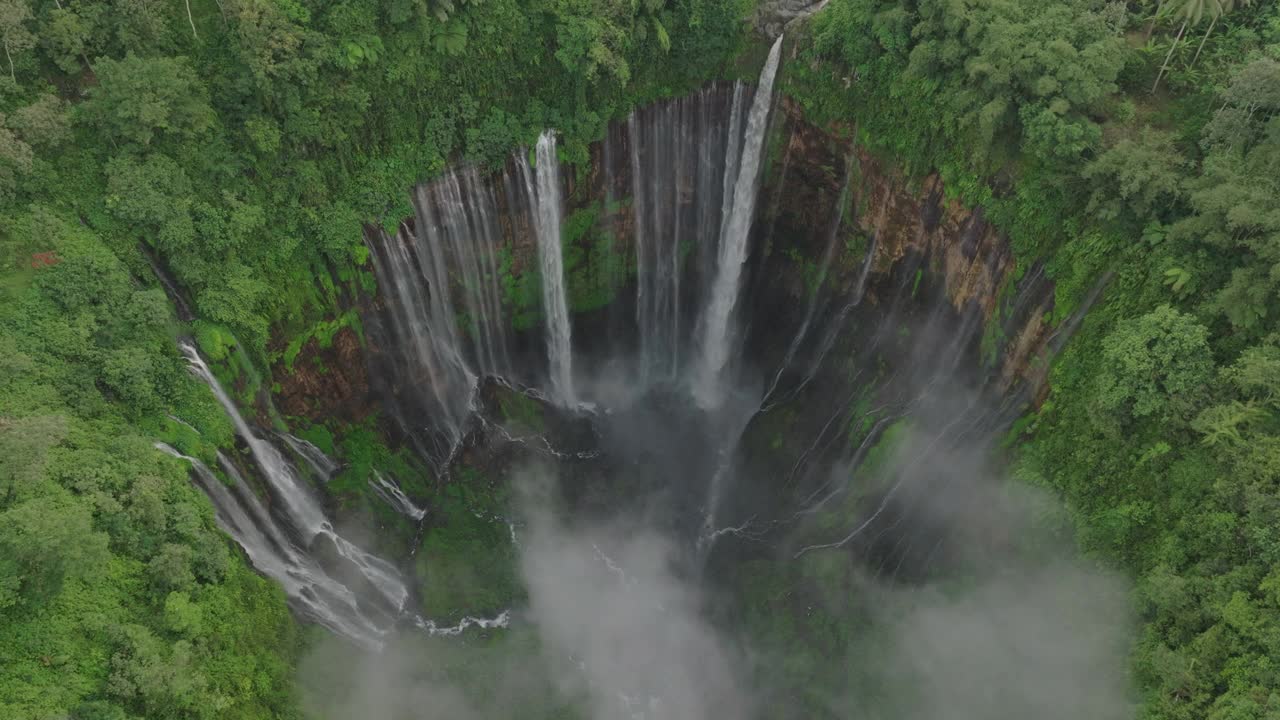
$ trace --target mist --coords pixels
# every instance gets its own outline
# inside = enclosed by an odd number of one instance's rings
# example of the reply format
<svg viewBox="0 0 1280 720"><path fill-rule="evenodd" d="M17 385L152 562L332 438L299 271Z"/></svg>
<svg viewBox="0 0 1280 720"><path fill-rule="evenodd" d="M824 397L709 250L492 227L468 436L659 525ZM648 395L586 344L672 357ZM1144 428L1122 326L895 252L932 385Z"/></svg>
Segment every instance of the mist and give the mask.
<svg viewBox="0 0 1280 720"><path fill-rule="evenodd" d="M702 595L692 578L682 573L682 554L669 537L632 520L573 519L558 497L555 476L544 468L528 468L517 473L519 568L528 592L528 604L518 611L514 633L522 637L494 659L471 638L428 638L407 629L381 653L358 653L340 638L324 637L302 662L300 674L309 709L320 718L460 718L531 717L532 708L557 707L585 718L709 719L751 717L749 687L743 655L705 617ZM484 665L483 676L493 679L478 696L473 681L456 682L451 674L476 671L476 663Z"/></svg>
<svg viewBox="0 0 1280 720"><path fill-rule="evenodd" d="M521 543L521 569L530 594L529 617L544 641L548 666L563 683L589 697L590 718L635 718L637 713L650 718L747 718L749 702L741 660L703 616L701 595L691 579L678 574L678 551L672 541L653 530L622 521L571 526L551 508L545 475L525 478L523 489L528 539Z"/></svg>
<svg viewBox="0 0 1280 720"><path fill-rule="evenodd" d="M1127 583L1121 576L1079 555L1065 511L1052 496L991 469L988 443L947 445L928 429L914 429L900 442L893 462L902 510L893 522L880 524L879 549L867 553L877 559L854 582L870 599L869 622L887 652L876 660L873 675L890 691L885 713L873 704L860 714L857 697L843 699L845 717L948 718L963 720L1119 718L1133 716L1127 660L1133 623L1127 597ZM886 536L898 534L890 546Z"/></svg>
<svg viewBox="0 0 1280 720"><path fill-rule="evenodd" d="M1112 718L1131 713L1125 665L1130 624L1123 581L1077 556L1062 512L1051 498L1023 485L1001 480L987 468L986 449L942 449L937 437L917 428L899 442L887 482L897 482L895 523L867 526L868 537L778 560L798 568L834 563L844 569L845 581L808 595L808 601L854 626L843 655L826 659L831 670L849 675L848 686L799 701L775 672L788 661L786 649L735 624L717 597L716 578L699 573L689 545L649 511L598 517L574 511L549 467L525 467L514 474L519 570L528 600L515 610L511 629L445 638L405 629L380 653L358 653L340 639L325 638L309 651L299 670L308 707L315 717L345 719L557 717L679 719L827 716L846 718ZM927 553L907 548L934 542ZM895 536L910 521L914 530Z"/></svg>

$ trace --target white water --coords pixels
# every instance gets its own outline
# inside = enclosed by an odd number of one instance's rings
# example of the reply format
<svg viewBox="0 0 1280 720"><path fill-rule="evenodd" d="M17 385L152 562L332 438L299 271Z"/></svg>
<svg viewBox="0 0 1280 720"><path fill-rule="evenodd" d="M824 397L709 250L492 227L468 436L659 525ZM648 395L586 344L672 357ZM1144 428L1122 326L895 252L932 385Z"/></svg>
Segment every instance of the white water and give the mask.
<svg viewBox="0 0 1280 720"><path fill-rule="evenodd" d="M497 202L492 189L473 167L454 168L437 180L413 188L414 220L412 230L404 223L394 237L380 230L367 236L378 281L387 303L392 345L397 354L397 378L419 406L432 416L437 458L449 456L461 440L467 416L469 399L479 374L509 374L512 370L507 341L507 322L502 309L497 249L500 239Z"/></svg>
<svg viewBox="0 0 1280 720"><path fill-rule="evenodd" d="M467 400L474 377L456 347L456 334L449 331L449 325L443 322L437 327L438 302L430 302L426 285L431 284L430 295L442 295L434 281L418 270L420 263L428 263L431 256L402 225L401 232L394 238L379 230L371 255L382 292L386 298L393 332L393 344L400 356L398 365L402 379L408 386L404 391L420 395L433 414L436 428L443 437L441 455L460 442Z"/></svg>
<svg viewBox="0 0 1280 720"><path fill-rule="evenodd" d="M741 160L733 187L731 199L726 197L725 202L730 203L721 234L716 275L701 326L703 335L700 361L695 371L693 391L696 400L705 408L717 407L722 403L728 365L735 343L735 332L731 324L740 289L742 269L748 253L748 239L754 214L758 187L758 175L772 97L772 89L779 61L783 37L779 36L772 48L761 74L749 113L742 146Z"/></svg>
<svg viewBox="0 0 1280 720"><path fill-rule="evenodd" d="M471 167L449 173L429 186L420 186L416 195L420 221L417 232L433 250L433 256L439 263L432 268L439 287L451 289L449 271L456 274L468 320L472 351L472 366L485 374L501 374L509 370L503 318L499 301L498 276L494 251L497 239L494 202L492 196L482 188L477 172ZM449 291L432 294L441 298L443 312L454 313ZM454 340L460 347L464 344L456 336Z"/></svg>
<svg viewBox="0 0 1280 720"><path fill-rule="evenodd" d="M339 468L338 463L324 453L320 448L305 440L288 433L279 433L285 442L294 453L303 458L306 462L317 474L322 481L328 482Z"/></svg>
<svg viewBox="0 0 1280 720"><path fill-rule="evenodd" d="M409 498L393 480L389 480L375 469L369 484L374 493L396 511L414 520L421 520L426 514L426 509L418 506Z"/></svg>
<svg viewBox="0 0 1280 720"><path fill-rule="evenodd" d="M726 173L736 178L741 126L743 87L739 82L732 89L732 105L723 88L712 86L693 95L633 111L626 124L626 142L629 152L632 221L636 264L636 322L638 345L635 366L641 388L657 383L677 380L687 360L686 337L689 333L686 306L698 303L699 282L683 283L685 276L696 272L695 281L711 275L721 223L721 195ZM605 140L605 154L612 156L610 138ZM697 264L690 268L689 255Z"/></svg>
<svg viewBox="0 0 1280 720"><path fill-rule="evenodd" d="M316 499L298 475L296 470L275 447L254 433L190 341L181 340L179 347L188 360L193 374L205 381L233 423L237 433L245 443L271 492L283 506L286 516L305 547L310 547L320 536L331 542L341 557L353 565L368 583L382 595L397 612L402 611L408 598L408 591L398 571L389 563L362 550L336 533Z"/></svg>
<svg viewBox="0 0 1280 720"><path fill-rule="evenodd" d="M185 427L198 435L201 434L198 429L186 421L172 414L167 414L167 418Z"/></svg>
<svg viewBox="0 0 1280 720"><path fill-rule="evenodd" d="M155 447L165 453L188 462L192 468L192 478L213 504L218 525L243 548L253 567L282 586L291 602L301 613L333 631L374 649L378 648L384 631L363 614L353 593L326 573L316 563L291 544L229 461L219 454L220 465L237 481L234 489L227 488L201 460L184 455L164 443L156 443Z"/></svg>
<svg viewBox="0 0 1280 720"><path fill-rule="evenodd" d="M656 376L674 379L679 370L681 247L680 180L690 174L684 164L692 149L694 125L686 116L686 106L692 99L683 98L650 112L655 117L642 125L634 112L628 121L629 144L631 151L634 232L637 268L636 320L640 346L639 369L641 382L646 383Z"/></svg>
<svg viewBox="0 0 1280 720"><path fill-rule="evenodd" d="M277 449L254 433L240 414L234 402L226 393L193 344L186 340L180 340L179 346L193 373L207 384L233 424L236 432L247 445L254 460L280 497L290 521L304 542L308 542L326 528L329 524L318 502L295 474L292 467Z"/></svg>
<svg viewBox="0 0 1280 720"><path fill-rule="evenodd" d="M575 406L577 402L572 376L571 326L568 312L561 243L562 204L559 167L554 131L548 130L540 136L536 146L536 167L532 177L523 155L518 158L529 194L534 204L534 225L540 265L552 397L563 406Z"/></svg>
<svg viewBox="0 0 1280 720"><path fill-rule="evenodd" d="M504 610L493 618L478 618L469 616L465 617L453 626L440 626L434 621L421 618L415 618L415 624L430 635L441 636L457 636L469 628L474 627L482 629L505 628L509 627L510 621L510 610Z"/></svg>

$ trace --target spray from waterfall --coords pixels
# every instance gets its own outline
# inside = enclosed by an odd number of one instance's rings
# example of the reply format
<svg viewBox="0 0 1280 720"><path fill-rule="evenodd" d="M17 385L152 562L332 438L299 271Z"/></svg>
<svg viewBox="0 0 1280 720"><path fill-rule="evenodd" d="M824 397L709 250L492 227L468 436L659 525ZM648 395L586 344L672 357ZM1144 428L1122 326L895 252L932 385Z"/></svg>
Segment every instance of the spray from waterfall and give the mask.
<svg viewBox="0 0 1280 720"><path fill-rule="evenodd" d="M731 206L724 219L719 248L716 277L703 315L701 356L694 378L693 393L701 406L718 407L722 400L730 357L732 353L736 334L731 324L740 289L742 269L748 254L748 238L754 214L758 185L758 175L772 99L772 88L779 62L783 37L779 36L772 48L761 74L747 119L747 126L742 142L741 160L733 186Z"/></svg>

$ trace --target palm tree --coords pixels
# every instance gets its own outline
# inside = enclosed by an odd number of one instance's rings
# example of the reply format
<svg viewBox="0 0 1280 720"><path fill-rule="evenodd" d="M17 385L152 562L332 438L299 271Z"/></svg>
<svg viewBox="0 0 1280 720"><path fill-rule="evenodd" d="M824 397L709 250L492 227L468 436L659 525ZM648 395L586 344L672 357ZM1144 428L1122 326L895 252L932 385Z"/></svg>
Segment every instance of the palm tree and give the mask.
<svg viewBox="0 0 1280 720"><path fill-rule="evenodd" d="M1159 20L1162 15L1164 10L1165 0L1157 0L1156 8L1150 19L1150 21L1144 37L1144 42L1149 41L1152 35L1158 20ZM1145 6L1148 3L1144 2Z"/></svg>
<svg viewBox="0 0 1280 720"><path fill-rule="evenodd" d="M1221 16L1234 10L1236 0L1219 0L1220 4L1220 12L1214 15L1209 27L1197 49L1196 53L1189 66L1194 66L1200 55L1207 40ZM1241 0L1242 5L1246 7L1252 5L1252 0Z"/></svg>
<svg viewBox="0 0 1280 720"><path fill-rule="evenodd" d="M1188 25L1197 25L1207 12L1216 20L1224 11L1224 4L1234 5L1234 0L1176 0L1177 6L1173 13L1175 19L1181 17L1182 23L1153 85L1151 92L1154 93L1166 72L1173 54L1183 38Z"/></svg>

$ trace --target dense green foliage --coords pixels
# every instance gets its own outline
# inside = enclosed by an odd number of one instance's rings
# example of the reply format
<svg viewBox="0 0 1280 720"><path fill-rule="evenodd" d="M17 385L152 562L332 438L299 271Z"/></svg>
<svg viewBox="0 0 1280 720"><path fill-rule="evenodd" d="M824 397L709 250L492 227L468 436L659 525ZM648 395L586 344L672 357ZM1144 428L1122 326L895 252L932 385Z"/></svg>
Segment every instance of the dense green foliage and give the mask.
<svg viewBox="0 0 1280 720"><path fill-rule="evenodd" d="M172 337L193 333L226 384L245 406L253 403L273 362L288 370L311 339L324 347L341 328L360 329L354 314L336 310L340 298L372 287L360 225L408 215L408 188L457 158L492 164L548 126L561 130L564 160L577 163L608 120L637 102L684 90L711 73L740 42L742 3L696 0L389 1L196 0L186 3L67 0L2 0L0 9L0 299L0 716L16 718L293 718L292 666L299 640L280 591L252 573L214 524L211 505L187 480L187 465L152 448L161 439L213 466L216 451L232 449L231 427L205 388L186 374ZM331 488L335 505L372 516L388 547L412 542L413 528L366 497L372 468L400 473L410 494L425 493L406 463L363 426L306 431L346 463ZM197 321L181 327L147 265L154 256L185 291Z"/></svg>
<svg viewBox="0 0 1280 720"><path fill-rule="evenodd" d="M205 388L186 375L172 336L191 331L243 402L250 405L271 362L291 367L304 344L359 325L337 299L372 284L360 225L409 215L407 188L459 158L491 165L550 125L561 130L563 160L580 165L609 120L636 103L683 90L714 72L737 45L744 3L719 0L342 0L193 0L189 3L0 0L0 510L0 716L19 718L285 718L299 715L291 683L299 636L279 590L252 573L214 523L209 502L187 482L187 466L153 449L159 439L209 463L232 444L232 430ZM1052 395L1020 431L1018 474L1067 498L1087 549L1124 566L1138 580L1135 598L1145 624L1133 653L1147 718L1243 720L1280 714L1280 92L1280 9L1272 2L1041 0L831 0L783 71L783 85L813 119L853 130L862 144L919 174L937 169L951 194L977 206L1010 235L1022 263L1043 259L1057 286L1056 320L1070 316L1105 272L1114 275L1102 302L1054 366ZM445 521L420 538L426 605L444 617L496 607L518 594L504 522L475 515L478 499L450 490L438 496ZM412 527L368 502L363 490L374 467L410 474L409 460L384 448L368 426L309 429L308 437L347 462L331 489L336 505L373 514L394 545L413 541ZM583 312L607 304L626 270L592 206L566 219L573 308ZM749 567L746 626L768 632L795 614L777 589L813 583L845 603L859 603L846 576L814 557L792 567ZM486 656L534 657L522 633L509 633L467 653L422 664L424 674L451 678L498 666ZM840 668L807 664L815 646L839 637L819 612L776 643L806 642L784 671L797 687ZM181 328L146 264L155 256L188 293L197 322ZM536 321L537 275L506 276L504 292L517 328Z"/></svg>
<svg viewBox="0 0 1280 720"><path fill-rule="evenodd" d="M209 458L216 447L230 443L230 428L209 393L191 381L174 361L167 303L161 290L139 288L120 261L87 230L39 209L13 231L18 237L52 236L61 261L25 276L9 273L0 312L0 518L0 663L6 668L0 684L0 714L12 718L239 717L287 716L290 712L289 659L296 633L279 588L254 574L214 524L212 509L203 494L187 481L188 466L152 448L159 437ZM204 432L199 435L163 415L170 405Z"/></svg>
<svg viewBox="0 0 1280 720"><path fill-rule="evenodd" d="M1273 3L1136 2L997 0L835 0L812 24L804 61L788 64L784 83L814 118L855 129L861 143L918 173L939 169L950 193L979 206L1008 233L1023 265L1041 257L1057 284L1056 318L1066 319L1103 275L1115 273L1101 303L1054 366L1051 395L1020 436L1019 475L1064 494L1076 518L1085 548L1123 565L1138 579L1136 600L1145 624L1132 655L1147 718L1270 718L1280 711L1280 489L1280 263L1280 9Z"/></svg>

